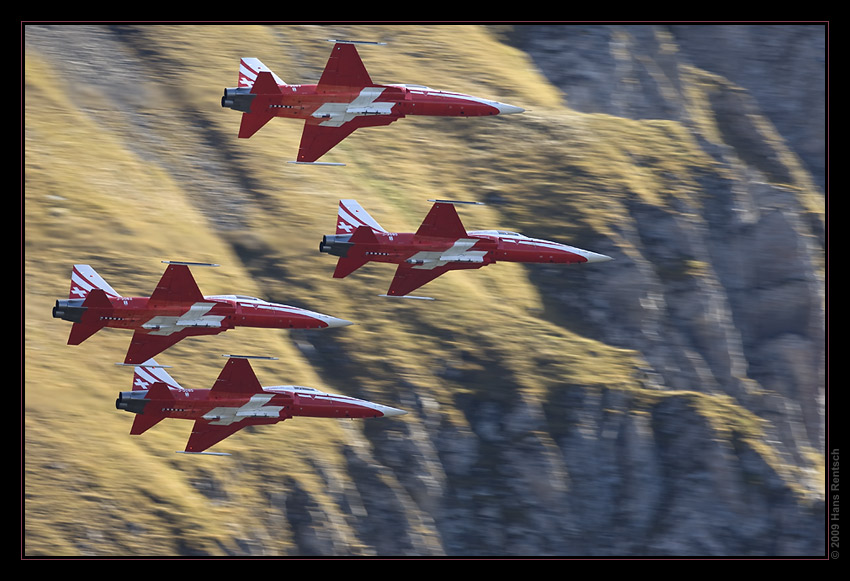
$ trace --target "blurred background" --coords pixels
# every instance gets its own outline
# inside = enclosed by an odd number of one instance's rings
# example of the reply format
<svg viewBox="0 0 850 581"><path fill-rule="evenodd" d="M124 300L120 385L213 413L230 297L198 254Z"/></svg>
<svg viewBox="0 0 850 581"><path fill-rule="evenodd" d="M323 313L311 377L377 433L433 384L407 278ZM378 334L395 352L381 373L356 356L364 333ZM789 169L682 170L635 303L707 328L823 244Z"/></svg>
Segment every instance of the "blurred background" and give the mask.
<svg viewBox="0 0 850 581"><path fill-rule="evenodd" d="M23 556L758 556L823 554L825 465L826 27L711 25L98 26L23 25L24 90L22 548ZM67 298L72 264L91 264L121 295L148 296L164 270L163 259L214 262L221 268L193 270L203 294L249 294L355 321L350 327L320 331L237 329L215 337L187 339L157 358L184 387L211 388L228 352L279 357L253 365L262 385L302 384L406 409L404 417L349 421L301 418L243 430L216 447L230 457L181 456L192 423L168 419L141 436L129 436L132 415L114 408L116 393L131 388L132 368L120 367L131 333L105 329L79 346L66 346L70 323L50 317L55 299ZM346 167L294 166L302 123L276 118L249 140L236 139L241 114L219 106L223 88L236 86L239 57L256 56L288 83L317 83L334 38L387 42L387 46L360 46L360 54L375 83L420 83L522 106L524 114L482 119L405 118L388 127L361 129L322 158ZM486 202L458 209L467 229L505 228L607 254L614 262L567 266L500 264L441 277L426 287L435 301L384 300L395 267L371 263L345 279L332 279L335 258L317 252L321 235L333 233L338 199L355 197L385 228L414 232L436 197Z"/></svg>

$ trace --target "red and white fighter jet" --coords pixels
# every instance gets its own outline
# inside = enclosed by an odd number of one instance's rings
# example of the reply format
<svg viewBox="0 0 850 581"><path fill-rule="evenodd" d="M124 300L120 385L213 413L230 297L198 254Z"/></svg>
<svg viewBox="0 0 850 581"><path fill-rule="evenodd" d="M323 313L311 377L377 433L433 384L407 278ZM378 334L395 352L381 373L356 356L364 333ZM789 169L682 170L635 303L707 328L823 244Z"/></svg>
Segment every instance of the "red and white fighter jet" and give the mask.
<svg viewBox="0 0 850 581"><path fill-rule="evenodd" d="M74 265L72 272L69 299L56 301L53 311L53 317L73 322L68 345L77 345L104 327L131 329L134 333L124 363L143 363L188 336L214 335L238 326L286 329L318 329L351 325L349 321L291 306L273 303L249 296L229 295L202 296L188 266L217 266L206 263L174 262L164 261L168 266L150 297L126 297L119 295L90 265Z"/></svg>
<svg viewBox="0 0 850 581"><path fill-rule="evenodd" d="M165 418L178 418L194 420L194 427L183 453L227 454L204 452L210 447L247 426L277 423L298 416L321 418L371 418L402 415L408 413L402 410L351 397L323 392L314 388L290 385L262 387L246 357L231 355L211 389L184 389L160 366L152 359L135 368L132 391L120 392L116 402L116 408L137 414L130 431L133 436L141 434Z"/></svg>
<svg viewBox="0 0 850 581"><path fill-rule="evenodd" d="M496 230L466 231L453 204L480 203L436 200L427 216L415 233L391 233L379 225L355 200L347 199L339 202L336 234L323 236L318 250L339 257L333 277L343 278L370 261L399 264L387 294L381 296L402 297L448 271L462 269L476 269L499 261L533 263L582 263L608 261L610 257L559 243L531 238L515 232ZM427 299L431 297L408 297Z"/></svg>
<svg viewBox="0 0 850 581"><path fill-rule="evenodd" d="M274 117L303 119L305 123L296 163L313 163L358 128L388 125L408 115L475 117L523 112L522 108L464 94L435 90L424 86L397 84L383 85L373 83L353 44L379 44L337 40L317 85L291 85L284 82L257 58L241 58L238 87L224 89L221 106L243 112L238 138L249 138Z"/></svg>

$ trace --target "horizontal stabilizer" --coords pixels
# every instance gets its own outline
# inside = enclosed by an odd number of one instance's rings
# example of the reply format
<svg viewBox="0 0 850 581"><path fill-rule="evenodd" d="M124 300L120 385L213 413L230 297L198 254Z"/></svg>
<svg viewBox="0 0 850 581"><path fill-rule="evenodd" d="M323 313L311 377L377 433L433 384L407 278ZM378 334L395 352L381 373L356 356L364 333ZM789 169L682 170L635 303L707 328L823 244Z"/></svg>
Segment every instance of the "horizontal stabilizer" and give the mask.
<svg viewBox="0 0 850 581"><path fill-rule="evenodd" d="M251 93L258 95L280 95L282 92L275 79L272 73L268 71L262 71L258 73L256 82L252 85Z"/></svg>
<svg viewBox="0 0 850 581"><path fill-rule="evenodd" d="M249 138L253 135L274 117L273 113L264 112L262 113L244 113L243 112L239 131L238 138Z"/></svg>
<svg viewBox="0 0 850 581"><path fill-rule="evenodd" d="M135 418L130 433L132 435L140 435L167 417L164 415L157 415L149 413L147 414L143 413L135 414Z"/></svg>
<svg viewBox="0 0 850 581"><path fill-rule="evenodd" d="M249 138L267 123L275 116L273 112L269 107L269 96L279 96L281 91L273 75L268 71L262 71L258 73L257 78L251 89L251 93L258 96L251 104L251 112L243 113L238 138Z"/></svg>
<svg viewBox="0 0 850 581"><path fill-rule="evenodd" d="M363 257L344 257L339 259L335 270L333 274L333 278L343 278L355 271L369 261Z"/></svg>
<svg viewBox="0 0 850 581"><path fill-rule="evenodd" d="M93 288L87 295L81 306L82 312L82 322L75 322L72 326L68 341L68 345L78 345L104 327L105 325L102 321L103 310L112 310L112 304L105 291L99 288ZM99 314L94 313L89 309L101 309Z"/></svg>
<svg viewBox="0 0 850 581"><path fill-rule="evenodd" d="M368 226L359 226L351 237L348 242L355 244L378 244L379 242L372 228Z"/></svg>
<svg viewBox="0 0 850 581"><path fill-rule="evenodd" d="M162 403L174 401L174 397L167 384L157 381L151 385L145 397L149 402L145 408L145 412L139 413L135 416L134 422L130 432L131 435L137 435L141 434L165 418L167 416L161 413L155 413L156 407L162 408Z"/></svg>
<svg viewBox="0 0 850 581"><path fill-rule="evenodd" d="M157 381L150 386L146 398L150 400L161 401L172 401L175 399L168 385L163 382Z"/></svg>
<svg viewBox="0 0 850 581"><path fill-rule="evenodd" d="M103 328L103 325L93 325L81 323L74 323L72 326L68 341L68 345L78 345L94 334L98 331Z"/></svg>
<svg viewBox="0 0 850 581"><path fill-rule="evenodd" d="M112 309L112 304L105 291L99 288L95 288L89 292L81 306L87 308Z"/></svg>

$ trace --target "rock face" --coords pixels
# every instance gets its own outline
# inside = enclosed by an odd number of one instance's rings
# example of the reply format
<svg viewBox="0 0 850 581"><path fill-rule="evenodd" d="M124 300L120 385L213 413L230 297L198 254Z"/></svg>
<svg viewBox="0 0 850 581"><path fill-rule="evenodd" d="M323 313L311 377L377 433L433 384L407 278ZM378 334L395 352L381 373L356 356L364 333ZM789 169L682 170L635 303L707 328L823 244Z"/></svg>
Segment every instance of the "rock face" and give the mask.
<svg viewBox="0 0 850 581"><path fill-rule="evenodd" d="M262 491L266 503L245 520L229 554L532 556L822 555L824 551L825 345L825 30L819 26L498 26L490 32L523 51L546 78L563 92L566 108L626 120L664 120L682 127L714 169L690 175L693 193L658 204L638 195L622 197L623 219L586 247L616 258L602 269L528 269L547 311L577 333L614 348L634 352L639 367L633 385L613 386L547 378L546 389L535 392L512 383L508 364L494 370L485 353L449 347L434 376L473 387L454 397L453 422L432 396L410 386L396 405L410 411L411 421L398 425L367 424L352 440L369 444L345 446L342 465L313 467L327 487L321 495L293 478ZM133 31L78 28L62 47L70 71L102 58L105 70ZM329 377L358 371L346 367L346 344L308 345L312 359ZM213 503L228 503L223 477L207 474L194 483ZM29 33L27 49L57 52L47 29ZM236 216L242 209L236 184L220 196ZM227 176L212 154L202 162L209 174ZM558 362L547 354L529 353L543 369ZM180 554L209 554L179 541ZM120 80L103 75L104 86L118 92ZM272 540L285 528L289 544L282 548ZM329 511L319 498L332 498L336 511ZM111 554L101 546L91 554Z"/></svg>
<svg viewBox="0 0 850 581"><path fill-rule="evenodd" d="M758 416L770 418L776 431L769 436L783 460L800 471L802 488L817 490L818 486L803 475L817 469L801 457L824 448L824 397L825 369L824 224L786 184L793 169L777 144L785 140L817 184L824 184L824 28L817 26L762 27L683 26L520 26L514 30L510 40L530 54L545 76L562 89L569 108L635 119L672 119L691 128L707 154L728 170L728 179L709 178L700 184L706 194L702 207L664 208L633 202L624 234L638 251L634 257L610 265L617 273L588 272L584 290L553 297L565 305L583 302L594 305L593 330L606 342L636 349L650 365L648 379L667 389L690 389L727 394ZM799 503L743 441L730 446L713 440L704 418L679 402L658 406L648 415L607 419L603 409L630 409L600 403L577 389L567 406L571 413L596 418L595 436L590 443L575 429L556 437L574 488L569 496L572 517L582 523L577 538L578 553L628 554L821 553L822 504ZM714 95L709 108L723 140L710 140L701 130L683 93L688 82L682 77L691 65L721 76L736 85ZM782 137L767 135L757 120L767 117ZM558 288L552 281L540 276L540 288Z"/></svg>

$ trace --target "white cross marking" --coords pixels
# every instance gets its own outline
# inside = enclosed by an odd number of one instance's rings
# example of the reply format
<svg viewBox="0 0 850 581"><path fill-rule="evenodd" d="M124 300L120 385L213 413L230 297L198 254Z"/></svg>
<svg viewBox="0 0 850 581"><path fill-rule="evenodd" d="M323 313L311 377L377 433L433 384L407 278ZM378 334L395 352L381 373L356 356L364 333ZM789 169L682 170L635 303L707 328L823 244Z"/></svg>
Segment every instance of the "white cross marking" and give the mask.
<svg viewBox="0 0 850 581"><path fill-rule="evenodd" d="M417 264L412 268L421 269L433 269L444 265L451 262L483 262L483 258L486 254L486 251L474 251L468 250L477 243L478 239L459 239L454 243L452 247L444 251L439 252L421 251L407 260L411 262L422 262L422 264Z"/></svg>
<svg viewBox="0 0 850 581"><path fill-rule="evenodd" d="M233 423L238 422L247 417L261 417L274 418L279 417L280 411L284 409L283 406L265 406L275 395L263 393L252 396L248 402L241 406L237 407L219 407L215 408L204 415L204 419L211 420L210 423L217 425L229 425Z"/></svg>
<svg viewBox="0 0 850 581"><path fill-rule="evenodd" d="M183 331L186 327L220 327L224 316L209 316L205 314L214 307L216 303L194 303L184 315L176 316L155 316L142 326L142 328L149 329L151 334L160 335L169 335L174 333Z"/></svg>
<svg viewBox="0 0 850 581"><path fill-rule="evenodd" d="M320 125L338 127L358 116L367 115L391 115L394 103L375 103L376 99L382 94L384 88L366 87L360 93L352 102L326 103L321 106L313 113L313 117L324 119Z"/></svg>

